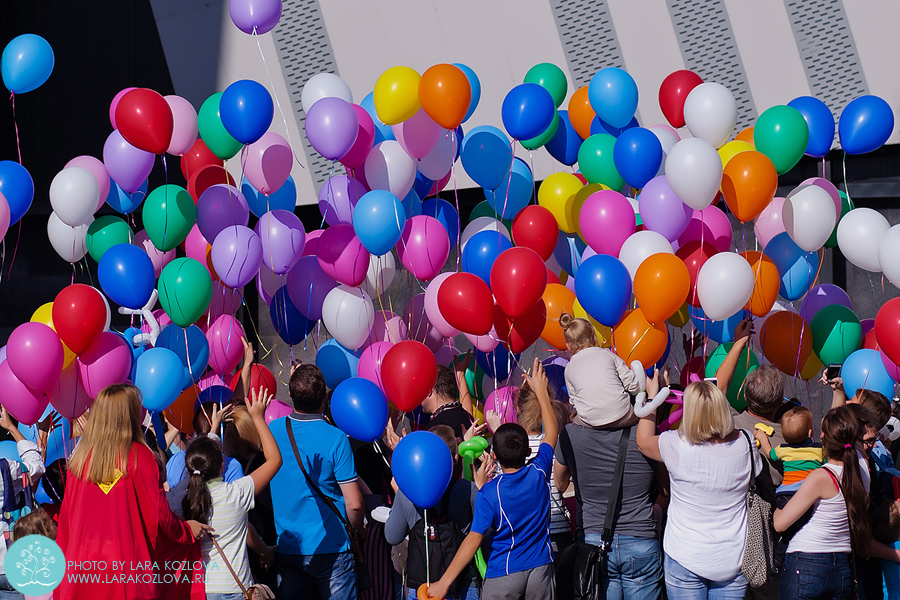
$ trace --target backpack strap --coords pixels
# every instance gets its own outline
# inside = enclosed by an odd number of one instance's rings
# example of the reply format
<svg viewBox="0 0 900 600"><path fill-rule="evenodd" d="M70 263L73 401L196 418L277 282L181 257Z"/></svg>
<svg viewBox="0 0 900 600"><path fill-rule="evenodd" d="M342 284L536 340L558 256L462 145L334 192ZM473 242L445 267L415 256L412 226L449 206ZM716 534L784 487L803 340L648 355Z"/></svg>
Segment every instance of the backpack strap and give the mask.
<svg viewBox="0 0 900 600"><path fill-rule="evenodd" d="M621 490L625 460L631 432L631 427L622 430L617 457L616 468L610 489L606 515L601 538L606 548L612 540L613 520L614 514L618 506L619 495Z"/></svg>

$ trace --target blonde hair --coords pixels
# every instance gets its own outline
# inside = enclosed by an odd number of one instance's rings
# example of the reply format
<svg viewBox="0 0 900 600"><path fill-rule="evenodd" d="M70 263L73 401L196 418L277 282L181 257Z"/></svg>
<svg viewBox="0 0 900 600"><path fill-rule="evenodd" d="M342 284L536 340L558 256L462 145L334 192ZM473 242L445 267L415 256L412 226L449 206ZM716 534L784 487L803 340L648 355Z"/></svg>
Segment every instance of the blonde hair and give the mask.
<svg viewBox="0 0 900 600"><path fill-rule="evenodd" d="M891 544L900 538L900 502L894 501L887 501L874 509L872 516L872 532L875 539L885 544Z"/></svg>
<svg viewBox="0 0 900 600"><path fill-rule="evenodd" d="M242 461L248 459L252 453L258 453L262 451L261 443L257 429L245 406L237 405L234 409L229 420L226 424L224 447L225 455Z"/></svg>
<svg viewBox="0 0 900 600"><path fill-rule="evenodd" d="M523 427L529 435L539 435L543 432L542 414L540 404L535 393L529 384L525 382L516 393L517 417L516 422ZM555 394L553 388L549 386L548 391L553 409L557 419L560 432L569 421L569 412L565 405L555 400Z"/></svg>
<svg viewBox="0 0 900 600"><path fill-rule="evenodd" d="M137 387L127 384L116 384L102 389L91 406L88 422L83 434L69 462L69 471L76 477L99 484L112 483L116 478L116 469L123 475L127 475L128 457L133 443L146 444L141 427L141 394Z"/></svg>
<svg viewBox="0 0 900 600"><path fill-rule="evenodd" d="M726 396L714 385L710 381L693 382L686 388L683 397L683 414L682 421L679 431L682 438L692 445L706 442L714 438L726 438L734 429L733 419Z"/></svg>
<svg viewBox="0 0 900 600"><path fill-rule="evenodd" d="M583 349L600 345L597 336L596 331L591 323L585 319L577 318L567 312L562 312L559 318L559 325L564 331L565 340L571 351L574 354Z"/></svg>

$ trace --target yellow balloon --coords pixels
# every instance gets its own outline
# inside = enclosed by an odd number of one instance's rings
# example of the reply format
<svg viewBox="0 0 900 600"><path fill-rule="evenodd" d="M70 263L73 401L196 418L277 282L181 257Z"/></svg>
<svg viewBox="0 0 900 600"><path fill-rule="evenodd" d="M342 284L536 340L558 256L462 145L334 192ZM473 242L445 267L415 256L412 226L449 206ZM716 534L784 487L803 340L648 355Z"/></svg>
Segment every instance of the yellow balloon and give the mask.
<svg viewBox="0 0 900 600"><path fill-rule="evenodd" d="M723 168L729 161L733 157L742 152L755 150L755 147L751 144L745 141L739 140L734 140L723 145L716 151L719 153Z"/></svg>
<svg viewBox="0 0 900 600"><path fill-rule="evenodd" d="M574 216L574 221L576 225L576 230L579 236L587 243L582 234L580 223L580 213L584 203L594 193L603 190L610 190L608 186L597 183L589 183L585 185L575 194L571 209Z"/></svg>
<svg viewBox="0 0 900 600"><path fill-rule="evenodd" d="M667 319L668 322L675 327L684 327L690 320L689 305L686 301L677 312Z"/></svg>
<svg viewBox="0 0 900 600"><path fill-rule="evenodd" d="M583 183L572 173L554 173L546 178L541 185L538 192L538 203L551 211L557 222L560 229L567 233L573 233L577 231L578 223L578 213L574 211L575 194L582 189Z"/></svg>
<svg viewBox="0 0 900 600"><path fill-rule="evenodd" d="M800 378L804 381L808 381L819 376L823 368L823 364L813 351L811 352L806 364L800 372Z"/></svg>
<svg viewBox="0 0 900 600"><path fill-rule="evenodd" d="M591 317L583 308L577 298L573 305L573 316L588 320L594 328L601 346L601 347L608 348L612 346L612 329L603 325Z"/></svg>
<svg viewBox="0 0 900 600"><path fill-rule="evenodd" d="M395 125L413 117L421 107L418 95L418 88L420 75L410 67L398 66L389 69L380 76L375 85L373 96L374 105L379 119L386 125Z"/></svg>
<svg viewBox="0 0 900 600"><path fill-rule="evenodd" d="M37 322L45 324L55 331L52 318L52 311L53 303L49 302L42 305L34 312L30 320L32 322ZM63 342L64 356L64 370L77 357Z"/></svg>

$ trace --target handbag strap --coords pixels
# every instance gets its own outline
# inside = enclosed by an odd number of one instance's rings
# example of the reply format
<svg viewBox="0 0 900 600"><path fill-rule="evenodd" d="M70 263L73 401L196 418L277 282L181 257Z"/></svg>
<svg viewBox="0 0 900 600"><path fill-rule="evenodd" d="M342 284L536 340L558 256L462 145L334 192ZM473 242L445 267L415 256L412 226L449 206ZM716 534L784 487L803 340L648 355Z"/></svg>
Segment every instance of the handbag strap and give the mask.
<svg viewBox="0 0 900 600"><path fill-rule="evenodd" d="M754 459L753 453L755 448L746 430L740 429L741 432L747 441L749 447L750 469L750 482L748 490L748 495L756 492L756 477Z"/></svg>
<svg viewBox="0 0 900 600"><path fill-rule="evenodd" d="M248 593L242 582L234 570L215 538L211 535L209 535L210 539L236 582L245 598L249 598Z"/></svg>
<svg viewBox="0 0 900 600"><path fill-rule="evenodd" d="M296 442L293 430L290 421L289 416L285 421L286 428L288 437L298 464L304 476L309 487L316 492L322 500L335 514L346 529L350 526L335 504L334 500L323 493L310 477L301 459Z"/></svg>
<svg viewBox="0 0 900 600"><path fill-rule="evenodd" d="M621 490L624 468L624 464L631 431L630 427L622 430L619 446L615 471L609 494L607 509L601 538L606 546L612 541L612 527L614 514L617 508L620 490Z"/></svg>

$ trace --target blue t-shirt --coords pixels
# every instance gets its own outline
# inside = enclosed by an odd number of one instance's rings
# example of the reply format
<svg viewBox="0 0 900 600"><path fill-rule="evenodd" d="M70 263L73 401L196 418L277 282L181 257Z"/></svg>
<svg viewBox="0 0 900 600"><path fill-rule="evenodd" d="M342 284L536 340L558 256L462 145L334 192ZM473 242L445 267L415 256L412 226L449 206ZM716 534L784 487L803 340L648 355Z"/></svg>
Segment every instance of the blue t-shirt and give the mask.
<svg viewBox="0 0 900 600"><path fill-rule="evenodd" d="M346 434L328 423L322 415L295 413L289 416L271 421L270 428L283 457L283 465L270 484L278 542L278 553L293 555L309 555L345 552L351 548L342 523L334 513L308 485L298 465L287 434L285 423L291 424L299 452L309 475L324 494L334 499L339 510L346 518L346 511L340 485L356 481L357 475L350 444Z"/></svg>
<svg viewBox="0 0 900 600"><path fill-rule="evenodd" d="M881 559L882 571L882 578L884 598L891 599L900 598L900 564L889 560ZM900 541L892 543L891 547L895 549L900 548Z"/></svg>
<svg viewBox="0 0 900 600"><path fill-rule="evenodd" d="M553 555L550 543L550 479L554 448L542 442L534 460L514 473L502 474L485 485L478 493L471 530L483 535L489 530L495 530L486 571L486 578L493 578L531 569L552 563Z"/></svg>
<svg viewBox="0 0 900 600"><path fill-rule="evenodd" d="M179 452L171 456L166 466L167 478L167 482L170 488L174 488L180 482L188 476L187 470L185 464L185 452ZM224 467L223 480L229 483L240 479L244 474L240 463L236 460L230 457L223 455L224 461Z"/></svg>

